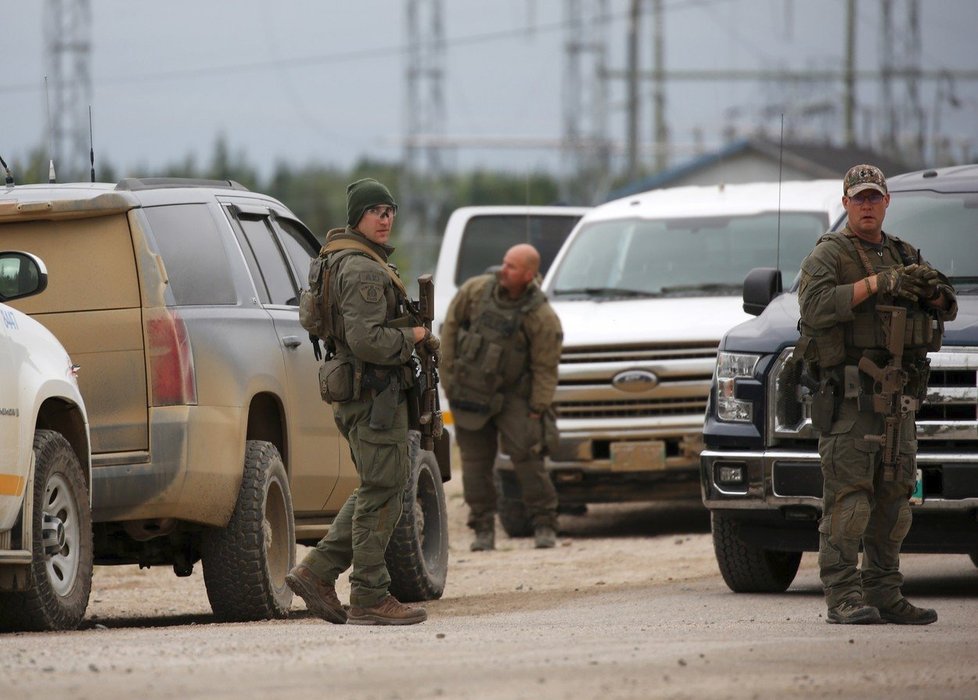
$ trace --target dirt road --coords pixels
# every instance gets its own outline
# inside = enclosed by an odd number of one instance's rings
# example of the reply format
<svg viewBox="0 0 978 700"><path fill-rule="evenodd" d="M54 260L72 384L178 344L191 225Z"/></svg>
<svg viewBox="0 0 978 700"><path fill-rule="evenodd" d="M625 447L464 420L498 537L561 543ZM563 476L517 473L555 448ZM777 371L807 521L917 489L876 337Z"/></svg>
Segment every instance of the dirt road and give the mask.
<svg viewBox="0 0 978 700"><path fill-rule="evenodd" d="M188 698L730 698L806 697L969 698L978 696L978 649L973 642L978 616L978 572L967 557L905 556L909 595L940 610L938 624L919 628L887 626L852 628L826 625L813 555L806 555L794 586L784 595L750 596L729 593L716 570L705 511L697 507L620 506L595 508L585 517L563 517L557 550L533 550L532 542L499 537L495 553L470 553L457 480L448 489L452 536L449 584L443 599L429 603L427 624L397 629L329 625L309 615L298 600L290 620L244 624L216 624L211 617L200 573L179 580L166 569L98 568L88 617L81 631L62 634L0 635L0 699L17 700L42 697L179 699Z"/></svg>

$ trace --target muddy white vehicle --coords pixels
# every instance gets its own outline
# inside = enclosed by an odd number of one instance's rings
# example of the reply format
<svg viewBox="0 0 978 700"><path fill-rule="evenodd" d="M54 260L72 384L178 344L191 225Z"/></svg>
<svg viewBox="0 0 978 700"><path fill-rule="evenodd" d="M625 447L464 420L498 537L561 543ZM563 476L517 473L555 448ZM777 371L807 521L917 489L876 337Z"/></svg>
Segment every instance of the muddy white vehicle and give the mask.
<svg viewBox="0 0 978 700"><path fill-rule="evenodd" d="M90 593L93 569L89 435L84 403L75 376L76 368L58 340L40 324L4 303L0 304L0 629L55 630L75 628L84 616ZM38 294L47 286L47 271L39 258L20 252L1 252L0 257L0 303Z"/></svg>
<svg viewBox="0 0 978 700"><path fill-rule="evenodd" d="M51 330L83 369L78 377L91 422L92 492L95 563L170 566L179 577L189 575L200 560L212 609L223 620L247 620L287 616L293 596L283 580L295 559L295 542L316 543L359 481L348 448L318 390L318 360L298 318L298 293L320 243L284 204L232 182L171 179L129 179L117 183L14 186L0 190L0 247L34 252L47 263L52 278L46 292L14 303ZM447 569L446 509L442 484L451 475L447 459L419 449L416 434L411 445L413 468L402 516L388 550L392 594L405 601L436 598L443 592Z"/></svg>

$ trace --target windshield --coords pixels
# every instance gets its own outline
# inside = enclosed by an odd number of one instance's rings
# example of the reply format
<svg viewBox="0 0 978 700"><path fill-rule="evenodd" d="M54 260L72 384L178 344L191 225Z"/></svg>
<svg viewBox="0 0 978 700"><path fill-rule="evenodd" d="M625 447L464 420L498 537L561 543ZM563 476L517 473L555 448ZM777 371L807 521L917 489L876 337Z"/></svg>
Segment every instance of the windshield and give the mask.
<svg viewBox="0 0 978 700"><path fill-rule="evenodd" d="M754 267L779 267L779 217L777 212L764 212L757 215L650 220L628 219L593 222L578 233L549 284L553 295L618 296L667 296L740 295L745 275ZM817 238L829 225L827 213L814 212L782 212L780 219L780 266L787 279L792 279Z"/></svg>
<svg viewBox="0 0 978 700"><path fill-rule="evenodd" d="M959 293L978 293L978 256L974 248L978 238L978 193L940 193L924 191L892 192L891 202L886 212L883 227L885 231L901 238L919 248L923 259L948 276ZM844 219L838 228L844 227Z"/></svg>

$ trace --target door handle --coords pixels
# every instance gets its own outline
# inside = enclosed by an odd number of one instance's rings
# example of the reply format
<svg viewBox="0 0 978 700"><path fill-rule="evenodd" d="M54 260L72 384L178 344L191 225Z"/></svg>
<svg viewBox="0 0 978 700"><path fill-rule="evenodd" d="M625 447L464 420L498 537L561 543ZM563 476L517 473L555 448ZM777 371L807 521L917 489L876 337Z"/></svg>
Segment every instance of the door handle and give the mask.
<svg viewBox="0 0 978 700"><path fill-rule="evenodd" d="M282 337L282 342L284 346L290 349L295 349L301 345L301 341L298 337L293 335L292 335Z"/></svg>

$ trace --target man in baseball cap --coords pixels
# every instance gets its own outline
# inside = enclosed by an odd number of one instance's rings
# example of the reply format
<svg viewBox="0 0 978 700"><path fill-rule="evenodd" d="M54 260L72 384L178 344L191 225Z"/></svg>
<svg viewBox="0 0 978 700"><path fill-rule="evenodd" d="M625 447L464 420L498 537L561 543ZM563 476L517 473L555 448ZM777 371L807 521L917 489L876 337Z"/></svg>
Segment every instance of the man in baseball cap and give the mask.
<svg viewBox="0 0 978 700"><path fill-rule="evenodd" d="M884 195L888 194L888 191L885 178L881 170L875 166L867 164L860 164L849 169L844 178L844 195L851 198L856 194L865 190L874 189Z"/></svg>

